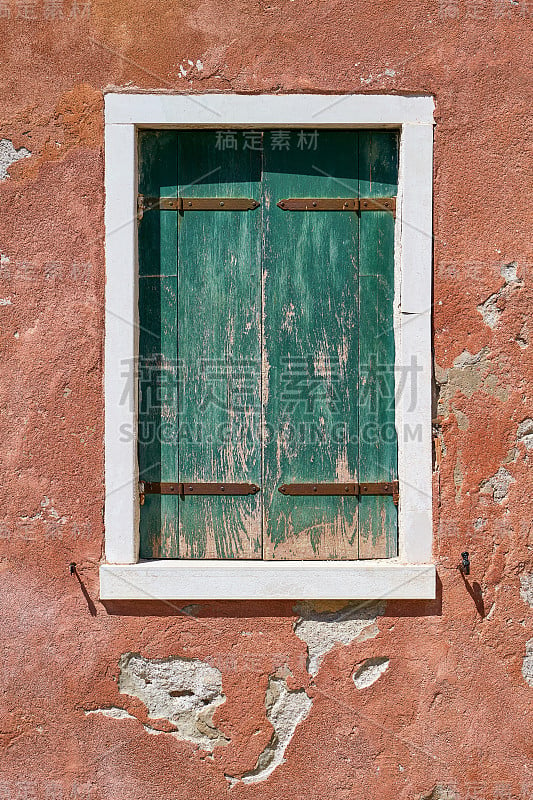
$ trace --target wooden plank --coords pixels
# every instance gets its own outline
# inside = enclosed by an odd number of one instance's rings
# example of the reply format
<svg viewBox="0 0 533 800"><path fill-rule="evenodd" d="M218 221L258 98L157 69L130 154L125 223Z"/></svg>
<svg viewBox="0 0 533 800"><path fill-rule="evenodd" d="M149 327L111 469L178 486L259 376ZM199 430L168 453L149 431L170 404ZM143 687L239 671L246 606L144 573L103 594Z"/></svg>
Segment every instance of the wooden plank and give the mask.
<svg viewBox="0 0 533 800"><path fill-rule="evenodd" d="M359 475L361 481L388 481L397 477L397 441L394 423L395 418L394 395L394 341L393 318L394 283L394 220L389 212L373 211L360 214L359 297L360 335L359 340L360 375L359 402ZM398 151L396 133L387 131L360 132L359 151L360 197L393 196L397 194ZM384 558L397 555L397 509L391 497L362 496L359 503L359 558Z"/></svg>
<svg viewBox="0 0 533 800"><path fill-rule="evenodd" d="M264 229L264 298L263 395L265 428L263 489L264 499L264 557L270 559L352 559L358 556L357 499L342 497L289 497L277 492L281 484L293 482L357 481L357 403L355 395L358 371L358 319L357 288L358 218L356 212L285 212L275 205L280 199L294 197L336 197L357 196L357 133L320 131L313 142L311 130L304 141L299 132L265 132L264 165L264 212L269 217Z"/></svg>
<svg viewBox="0 0 533 800"><path fill-rule="evenodd" d="M177 212L167 211L152 211L145 214L139 225L139 471L141 479L156 481L173 481L177 478L178 458L177 427L178 423L177 364L177 319L176 315L177 289L176 264L177 242ZM177 138L175 132L141 131L139 135L139 191L143 194L177 196ZM140 554L142 558L173 557L177 556L178 498L169 496L147 495L140 513Z"/></svg>
<svg viewBox="0 0 533 800"><path fill-rule="evenodd" d="M259 431L261 408L260 404L261 214L259 210L229 212L206 211L180 214L178 249L178 344L180 381L179 398L180 420L179 466L180 480L200 482L251 482L260 485L261 461ZM243 132L229 134L198 130L178 132L178 183L180 194L190 197L247 197L259 199L261 175L261 152L244 146L250 142ZM179 558L261 558L261 510L262 494L246 496L188 496L180 500Z"/></svg>

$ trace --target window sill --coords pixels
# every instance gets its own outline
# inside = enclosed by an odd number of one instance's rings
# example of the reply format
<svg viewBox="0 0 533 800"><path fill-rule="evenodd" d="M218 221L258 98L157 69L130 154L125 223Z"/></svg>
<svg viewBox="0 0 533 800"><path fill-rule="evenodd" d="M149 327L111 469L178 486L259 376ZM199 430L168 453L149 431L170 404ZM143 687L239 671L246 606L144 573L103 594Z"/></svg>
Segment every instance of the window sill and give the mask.
<svg viewBox="0 0 533 800"><path fill-rule="evenodd" d="M100 600L193 600L230 599L234 600L275 599L433 599L436 595L436 570L433 564L404 564L395 559L340 562L294 561L266 562L262 561L188 560L142 561L136 564L103 564L100 569Z"/></svg>

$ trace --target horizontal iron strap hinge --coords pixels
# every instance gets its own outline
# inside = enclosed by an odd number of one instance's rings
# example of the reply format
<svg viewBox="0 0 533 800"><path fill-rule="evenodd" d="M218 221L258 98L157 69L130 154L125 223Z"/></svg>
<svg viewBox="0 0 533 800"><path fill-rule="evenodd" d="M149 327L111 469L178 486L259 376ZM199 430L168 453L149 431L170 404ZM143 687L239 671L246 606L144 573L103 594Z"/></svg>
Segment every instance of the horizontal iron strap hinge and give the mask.
<svg viewBox="0 0 533 800"><path fill-rule="evenodd" d="M260 203L254 199L250 198L221 197L217 198L195 197L159 197L145 196L139 193L137 201L138 219L142 219L144 212L150 210L175 210L180 212L187 211L205 211L209 210L218 211L253 210L259 207Z"/></svg>
<svg viewBox="0 0 533 800"><path fill-rule="evenodd" d="M396 197L387 197L385 198L289 198L280 200L276 205L284 211L373 211L378 210L391 212L395 218L396 206Z"/></svg>
<svg viewBox="0 0 533 800"><path fill-rule="evenodd" d="M337 495L348 496L371 495L391 495L395 504L399 502L399 482L397 480L389 482L369 483L303 483L285 484L279 487L278 491L285 495L296 496L332 496Z"/></svg>
<svg viewBox="0 0 533 800"><path fill-rule="evenodd" d="M141 499L141 506L144 502L144 494L178 495L180 496L193 495L246 495L255 494L260 490L259 486L249 483L221 483L175 482L157 482L141 481L139 484L139 491Z"/></svg>

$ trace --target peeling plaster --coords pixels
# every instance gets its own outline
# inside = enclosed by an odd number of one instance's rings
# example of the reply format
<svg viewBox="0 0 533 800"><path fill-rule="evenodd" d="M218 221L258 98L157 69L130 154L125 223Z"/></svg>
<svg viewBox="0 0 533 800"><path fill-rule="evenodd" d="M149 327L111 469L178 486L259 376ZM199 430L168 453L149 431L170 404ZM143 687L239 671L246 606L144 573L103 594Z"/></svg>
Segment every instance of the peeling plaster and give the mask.
<svg viewBox="0 0 533 800"><path fill-rule="evenodd" d="M501 267L500 274L504 279L505 283L497 292L492 294L481 304L477 306L477 309L482 316L485 323L489 328L494 329L497 327L502 311L497 305L500 298L516 288L522 287L523 283L517 276L517 262L510 262Z"/></svg>
<svg viewBox="0 0 533 800"><path fill-rule="evenodd" d="M444 369L435 364L435 378L439 387L438 408L438 415L447 418L449 414L452 401L455 394L459 392L469 398L477 391L481 391L489 395L494 396L504 402L508 399L508 390L498 385L497 377L492 373L488 347L484 347L475 355L466 350L455 359L453 365L450 369Z"/></svg>
<svg viewBox="0 0 533 800"><path fill-rule="evenodd" d="M165 659L146 659L136 653L127 653L120 659L120 672L118 684L120 692L140 699L147 707L149 719L166 719L176 727L171 733L178 738L195 743L203 749L212 751L215 746L227 744L229 740L213 725L213 714L217 706L225 702L225 697L222 691L222 677L219 670L199 660L176 657Z"/></svg>
<svg viewBox="0 0 533 800"><path fill-rule="evenodd" d="M53 521L63 525L67 522L67 517L59 514L52 503L51 499L45 495L40 503L40 509L32 515L21 515L19 519L25 524L31 523L40 520Z"/></svg>
<svg viewBox="0 0 533 800"><path fill-rule="evenodd" d="M522 326L520 332L516 335L515 340L519 346L523 349L527 348L529 344L529 330L527 322L525 321Z"/></svg>
<svg viewBox="0 0 533 800"><path fill-rule="evenodd" d="M466 414L458 409L454 407L453 412L456 418L459 430L463 431L467 431L469 427L469 420Z"/></svg>
<svg viewBox="0 0 533 800"><path fill-rule="evenodd" d="M457 800L457 795L455 791L451 788L441 784L436 784L430 791L429 793L420 796L420 800Z"/></svg>
<svg viewBox="0 0 533 800"><path fill-rule="evenodd" d="M524 602L533 608L533 573L527 574L527 573L520 576L520 595Z"/></svg>
<svg viewBox="0 0 533 800"><path fill-rule="evenodd" d="M518 427L517 434L517 442L525 445L528 450L533 449L533 418L529 417L521 422Z"/></svg>
<svg viewBox="0 0 533 800"><path fill-rule="evenodd" d="M364 689L369 687L374 684L389 667L390 659L386 657L368 658L363 662L352 676L355 685L357 689Z"/></svg>
<svg viewBox="0 0 533 800"><path fill-rule="evenodd" d="M480 494L490 494L495 502L502 503L507 497L510 485L516 481L504 467L500 467L495 474L480 484Z"/></svg>
<svg viewBox="0 0 533 800"><path fill-rule="evenodd" d="M265 697L266 716L273 728L272 736L268 744L258 758L254 769L242 775L241 781L247 784L258 783L266 780L278 766L285 762L284 756L286 749L292 738L298 725L306 719L312 707L312 700L303 689L292 691L288 689L285 677L270 676ZM226 776L233 786L237 779Z"/></svg>
<svg viewBox="0 0 533 800"><path fill-rule="evenodd" d="M383 615L385 608L384 604L363 602L349 605L339 610L331 612L319 612L311 605L306 603L298 605L294 610L301 615L294 625L294 632L300 639L306 643L308 652L307 669L310 675L316 675L325 655L338 644L348 645L355 640L362 641L366 639L375 637L379 631L376 622L377 616Z"/></svg>
<svg viewBox="0 0 533 800"><path fill-rule="evenodd" d="M522 674L526 682L533 688L533 638L526 643L526 654L523 661L522 670Z"/></svg>
<svg viewBox="0 0 533 800"><path fill-rule="evenodd" d="M0 181L3 181L9 178L9 174L8 169L13 163L21 159L26 158L32 155L30 151L23 147L16 149L11 141L7 139L0 139Z"/></svg>
<svg viewBox="0 0 533 800"><path fill-rule="evenodd" d="M515 284L522 285L523 282L517 277L517 262L513 261L506 264L502 265L500 272L501 275L504 279L506 285Z"/></svg>
<svg viewBox="0 0 533 800"><path fill-rule="evenodd" d="M137 718L130 714L124 709L114 706L110 707L85 711L86 716L96 715L99 714L109 718L118 719L130 719L137 720Z"/></svg>
<svg viewBox="0 0 533 800"><path fill-rule="evenodd" d="M482 316L484 322L490 329L495 329L499 321L501 313L501 309L498 308L497 303L500 297L500 292L491 295L481 304L477 306L477 309Z"/></svg>

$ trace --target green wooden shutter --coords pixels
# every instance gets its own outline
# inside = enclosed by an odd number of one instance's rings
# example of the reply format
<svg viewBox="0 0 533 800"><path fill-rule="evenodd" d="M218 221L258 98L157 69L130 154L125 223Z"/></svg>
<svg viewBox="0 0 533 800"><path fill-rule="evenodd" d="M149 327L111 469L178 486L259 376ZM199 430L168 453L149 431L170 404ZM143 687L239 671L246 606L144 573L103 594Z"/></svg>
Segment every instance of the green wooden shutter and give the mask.
<svg viewBox="0 0 533 800"><path fill-rule="evenodd" d="M268 367L265 418L272 435L264 447L265 555L269 558L358 558L357 499L334 496L282 496L277 487L288 482L325 482L357 480L358 382L358 214L333 211L285 212L275 204L282 198L354 197L358 196L357 133L319 131L315 150L298 148L299 132L290 132L289 149L276 149L276 133L267 133L264 150L264 201L269 220L264 247L265 301L264 345Z"/></svg>
<svg viewBox="0 0 533 800"><path fill-rule="evenodd" d="M139 191L145 195L200 197L252 197L262 203L257 211L148 211L139 226L140 411L139 418L139 459L141 480L252 482L262 487L260 494L236 497L147 495L141 510L141 557L185 558L348 559L391 556L397 553L397 510L392 497L284 496L277 489L284 482L388 481L396 478L396 439L394 427L393 247L394 221L390 212L282 211L276 202L287 197L379 197L396 195L398 138L394 132L321 131L316 135L294 132L141 132L139 143Z"/></svg>
<svg viewBox="0 0 533 800"><path fill-rule="evenodd" d="M178 219L175 211L152 211L144 215L139 225L139 473L142 480L173 481L178 471L178 431L179 425L178 402L177 347L177 241ZM139 191L149 196L177 196L177 134L173 132L144 132L139 133ZM141 558L160 557L178 557L178 512L177 497L147 495L140 516Z"/></svg>
<svg viewBox="0 0 533 800"><path fill-rule="evenodd" d="M360 327L359 348L359 476L361 481L388 481L397 477L397 443L395 425L394 389L394 362L395 356L393 322L394 276L394 221L392 215L383 211L360 213L359 266L359 295L358 299ZM384 197L396 195L398 166L397 137L392 132L359 132L359 191L361 197ZM397 555L397 509L391 497L361 496L359 503L359 558L391 557Z"/></svg>

